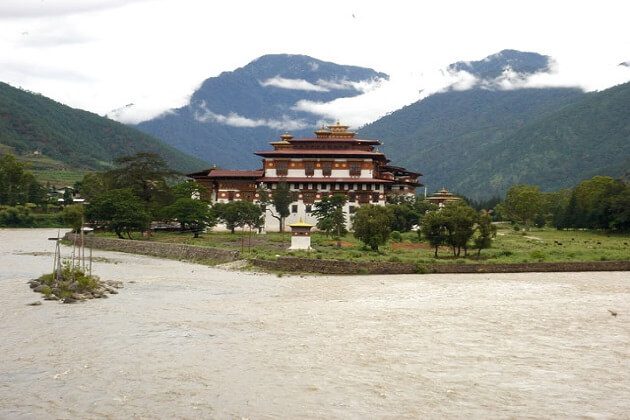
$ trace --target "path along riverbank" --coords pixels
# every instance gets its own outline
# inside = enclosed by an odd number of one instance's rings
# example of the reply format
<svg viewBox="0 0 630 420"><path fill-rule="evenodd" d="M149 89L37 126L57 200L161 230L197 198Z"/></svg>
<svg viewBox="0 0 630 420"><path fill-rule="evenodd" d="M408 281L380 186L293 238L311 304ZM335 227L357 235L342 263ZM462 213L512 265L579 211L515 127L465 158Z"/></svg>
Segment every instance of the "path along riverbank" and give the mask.
<svg viewBox="0 0 630 420"><path fill-rule="evenodd" d="M117 417L315 417L507 417L511 416L566 417L586 416L625 417L630 410L630 280L629 272L336 276L283 276L227 271L200 265L99 250L93 271L104 279L124 281L124 289L111 298L70 305L49 302L33 307L26 304L41 298L30 290L25 281L51 269L54 244L46 239L57 231L0 229L0 418Z"/></svg>

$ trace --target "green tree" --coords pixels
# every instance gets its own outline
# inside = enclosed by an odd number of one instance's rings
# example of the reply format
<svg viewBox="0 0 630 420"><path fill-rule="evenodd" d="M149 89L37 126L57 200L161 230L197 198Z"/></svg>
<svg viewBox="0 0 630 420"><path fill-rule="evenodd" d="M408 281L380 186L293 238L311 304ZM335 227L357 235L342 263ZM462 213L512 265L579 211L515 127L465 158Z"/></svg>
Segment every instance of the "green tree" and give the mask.
<svg viewBox="0 0 630 420"><path fill-rule="evenodd" d="M112 187L108 181L109 181L103 173L89 172L83 176L82 180L74 184L79 194L88 202L106 191L112 189Z"/></svg>
<svg viewBox="0 0 630 420"><path fill-rule="evenodd" d="M12 206L29 203L42 204L46 202L46 193L44 187L38 183L32 173L28 172L24 163L18 161L13 155L5 154L0 157L0 204Z"/></svg>
<svg viewBox="0 0 630 420"><path fill-rule="evenodd" d="M523 223L527 228L532 225L537 215L544 211L544 206L545 202L542 194L537 186L527 185L515 185L510 188L507 193L505 199L501 205L501 214L509 220L516 222Z"/></svg>
<svg viewBox="0 0 630 420"><path fill-rule="evenodd" d="M114 189L105 192L98 196L87 205L85 209L86 218L94 224L103 226L108 229L114 231L118 237L122 239L125 232L131 240L131 231L136 230L142 231L147 229L152 218L147 211L143 202L135 195L131 189Z"/></svg>
<svg viewBox="0 0 630 420"><path fill-rule="evenodd" d="M477 256L479 257L482 249L490 248L492 243L492 239L496 237L497 230L496 226L492 224L492 219L489 213L482 210L479 215L477 223L477 235L474 239L475 248L477 249Z"/></svg>
<svg viewBox="0 0 630 420"><path fill-rule="evenodd" d="M388 199L388 206L392 210L394 219L391 227L393 231L406 232L414 228L414 226L420 226L422 219L427 212L437 209L437 206L424 199L417 196L410 197L408 196L396 196Z"/></svg>
<svg viewBox="0 0 630 420"><path fill-rule="evenodd" d="M174 203L164 208L163 214L167 219L176 220L180 225L182 231L188 230L192 231L195 238L199 238L199 233L203 231L206 227L211 227L216 225L217 219L213 210L209 207L207 203L196 199L183 197L177 199Z"/></svg>
<svg viewBox="0 0 630 420"><path fill-rule="evenodd" d="M622 182L606 176L596 176L588 180L582 181L574 190L576 205L576 222L574 227L582 228L601 229L609 229L612 221L611 200L622 192L625 187Z"/></svg>
<svg viewBox="0 0 630 420"><path fill-rule="evenodd" d="M448 233L446 227L446 223L440 211L431 211L424 216L418 234L425 238L435 250L434 257L438 258L438 251L439 247L446 244Z"/></svg>
<svg viewBox="0 0 630 420"><path fill-rule="evenodd" d="M285 182L278 183L276 189L272 190L270 195L267 190L262 189L258 190L260 203L267 209L270 211L270 215L279 221L279 228L280 232L284 232L285 228L285 220L290 214L290 206L294 199L289 187ZM275 211L269 209L270 204L274 209Z"/></svg>
<svg viewBox="0 0 630 420"><path fill-rule="evenodd" d="M0 227L29 227L33 226L34 218L30 211L31 210L24 206L16 206L14 207L7 207L3 209L0 208Z"/></svg>
<svg viewBox="0 0 630 420"><path fill-rule="evenodd" d="M625 185L624 190L610 199L611 216L610 227L613 229L626 232L630 231L630 185Z"/></svg>
<svg viewBox="0 0 630 420"><path fill-rule="evenodd" d="M251 228L256 228L260 226L262 217L262 211L259 206L247 201L234 201L226 203L216 203L213 207L219 220L224 223L231 233L235 233L235 229L238 227L243 227L247 225Z"/></svg>
<svg viewBox="0 0 630 420"><path fill-rule="evenodd" d="M179 198L194 198L199 199L202 201L207 201L206 198L207 192L203 186L193 180L187 180L177 184L173 186L172 191L176 199Z"/></svg>
<svg viewBox="0 0 630 420"><path fill-rule="evenodd" d="M474 233L474 227L478 217L477 212L463 201L454 201L445 205L440 212L445 224L447 231L447 242L452 248L454 256L460 256L461 249L464 249L464 255L467 255L468 242L472 237Z"/></svg>
<svg viewBox="0 0 630 420"><path fill-rule="evenodd" d="M324 232L329 236L333 236L335 239L339 239L347 234L346 219L343 208L347 200L346 196L341 194L335 194L330 197L326 196L321 199L321 201L315 203L313 207L312 215L318 220L316 225L318 229Z"/></svg>
<svg viewBox="0 0 630 420"><path fill-rule="evenodd" d="M64 222L67 226L70 226L75 233L79 233L83 222L83 205L79 204L75 205L71 205L65 206L62 212L62 218Z"/></svg>
<svg viewBox="0 0 630 420"><path fill-rule="evenodd" d="M379 246L384 245L389 237L391 230L392 221L393 217L391 209L383 206L367 205L363 205L357 211L354 216L352 221L353 225L354 236L368 246L374 251L378 251Z"/></svg>
<svg viewBox="0 0 630 420"><path fill-rule="evenodd" d="M178 174L169 168L165 162L159 155L152 153L138 153L134 155L120 157L115 160L118 167L105 173L104 176L114 189L130 189L144 204L145 209L151 214L157 214L161 208L173 202L173 195L168 182Z"/></svg>

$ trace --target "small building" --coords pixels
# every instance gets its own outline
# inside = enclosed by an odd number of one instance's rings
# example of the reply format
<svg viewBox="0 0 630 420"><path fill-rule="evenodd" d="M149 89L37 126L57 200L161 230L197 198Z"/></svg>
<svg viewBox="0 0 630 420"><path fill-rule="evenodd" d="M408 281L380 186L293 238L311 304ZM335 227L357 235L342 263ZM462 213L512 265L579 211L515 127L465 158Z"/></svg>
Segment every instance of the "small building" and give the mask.
<svg viewBox="0 0 630 420"><path fill-rule="evenodd" d="M262 168L257 170L229 170L213 168L188 175L204 186L212 203L239 200L258 202L262 190L270 194L282 183L286 184L294 197L290 208L291 214L285 219L288 225L302 220L310 224L316 224L316 219L312 215L313 205L324 197L342 193L347 196L347 202L343 209L348 221L359 206L366 204L385 205L387 197L398 195L415 195L415 189L421 185L419 178L422 174L391 165L386 156L377 149L381 141L356 138L354 132L338 122L314 132L315 137L297 139L287 133L280 136L280 140L271 142L272 149L256 152L262 159ZM265 212L265 230L276 231L280 228L278 220L272 216L273 209L267 208Z"/></svg>
<svg viewBox="0 0 630 420"><path fill-rule="evenodd" d="M294 250L311 250L311 244L310 231L314 226L310 224L303 222L301 219L299 222L288 225L291 229L291 245L289 249Z"/></svg>
<svg viewBox="0 0 630 420"><path fill-rule="evenodd" d="M426 198L429 201L434 204L438 205L438 207L442 207L449 202L461 200L461 198L448 191L448 190L444 187L434 194Z"/></svg>

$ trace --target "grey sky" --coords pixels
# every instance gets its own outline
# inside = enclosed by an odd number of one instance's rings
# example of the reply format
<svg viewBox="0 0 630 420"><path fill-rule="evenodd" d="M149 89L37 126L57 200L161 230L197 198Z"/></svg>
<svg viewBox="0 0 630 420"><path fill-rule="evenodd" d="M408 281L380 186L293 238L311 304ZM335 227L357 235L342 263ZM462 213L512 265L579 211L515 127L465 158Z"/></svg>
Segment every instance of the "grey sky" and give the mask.
<svg viewBox="0 0 630 420"><path fill-rule="evenodd" d="M418 99L448 83L440 70L457 60L476 60L506 48L537 52L553 56L558 64L555 74L538 77L528 85L577 85L589 90L600 89L630 80L630 68L617 64L630 60L630 41L628 20L630 3L626 1L535 1L522 2L453 0L449 1L320 1L316 2L231 0L226 3L190 0L1 0L0 5L0 80L49 96L61 102L102 114L130 103L137 104L123 115L124 119L136 121L184 104L191 93L204 79L246 64L258 56L269 53L305 54L328 61L369 67L391 74L391 81L360 97L328 104L307 104L311 109L324 115L335 115L354 124L361 124Z"/></svg>

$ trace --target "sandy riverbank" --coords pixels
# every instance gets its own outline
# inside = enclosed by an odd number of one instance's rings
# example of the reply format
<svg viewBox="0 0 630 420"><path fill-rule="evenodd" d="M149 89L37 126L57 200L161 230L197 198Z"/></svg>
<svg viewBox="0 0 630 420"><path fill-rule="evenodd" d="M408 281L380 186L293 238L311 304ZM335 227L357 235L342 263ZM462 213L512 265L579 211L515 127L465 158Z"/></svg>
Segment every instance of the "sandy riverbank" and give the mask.
<svg viewBox="0 0 630 420"><path fill-rule="evenodd" d="M108 260L96 262L94 271L103 278L126 282L119 295L75 305L62 305L51 301L35 307L25 305L39 298L24 282L50 269L53 243L45 240L53 230L0 230L0 418L85 418L106 416L111 418L276 417L509 417L573 417L580 416L627 417L630 412L630 272L580 273L298 277L224 271L200 265L97 250L94 254ZM614 309L620 314L613 318L607 309Z"/></svg>

